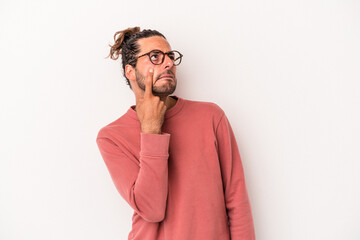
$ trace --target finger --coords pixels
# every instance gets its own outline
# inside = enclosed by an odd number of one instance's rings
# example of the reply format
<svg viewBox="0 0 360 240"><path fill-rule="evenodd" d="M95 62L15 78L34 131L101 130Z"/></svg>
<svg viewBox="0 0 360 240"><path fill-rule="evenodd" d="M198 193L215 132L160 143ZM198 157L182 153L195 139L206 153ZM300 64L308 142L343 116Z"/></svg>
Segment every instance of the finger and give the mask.
<svg viewBox="0 0 360 240"><path fill-rule="evenodd" d="M145 80L145 96L153 96L152 90L153 82L153 69L151 68L148 73Z"/></svg>

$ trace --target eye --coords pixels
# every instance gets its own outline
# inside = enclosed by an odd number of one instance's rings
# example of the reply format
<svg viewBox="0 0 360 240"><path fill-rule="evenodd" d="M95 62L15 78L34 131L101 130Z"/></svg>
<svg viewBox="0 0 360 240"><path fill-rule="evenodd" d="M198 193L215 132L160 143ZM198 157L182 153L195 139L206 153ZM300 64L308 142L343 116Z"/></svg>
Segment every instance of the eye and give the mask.
<svg viewBox="0 0 360 240"><path fill-rule="evenodd" d="M150 55L151 60L154 60L155 61L159 59L160 55L160 53L158 52L152 52Z"/></svg>
<svg viewBox="0 0 360 240"><path fill-rule="evenodd" d="M171 52L167 54L171 60L175 60L175 54Z"/></svg>

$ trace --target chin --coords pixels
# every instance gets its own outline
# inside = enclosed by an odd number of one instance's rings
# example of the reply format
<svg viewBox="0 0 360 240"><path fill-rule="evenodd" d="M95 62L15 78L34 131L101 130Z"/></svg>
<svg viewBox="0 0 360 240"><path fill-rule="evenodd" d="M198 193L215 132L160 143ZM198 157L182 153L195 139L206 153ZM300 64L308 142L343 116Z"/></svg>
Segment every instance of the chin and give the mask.
<svg viewBox="0 0 360 240"><path fill-rule="evenodd" d="M166 91L157 90L153 89L153 94L159 96L167 96L173 93L174 93L174 92L176 88L171 89Z"/></svg>

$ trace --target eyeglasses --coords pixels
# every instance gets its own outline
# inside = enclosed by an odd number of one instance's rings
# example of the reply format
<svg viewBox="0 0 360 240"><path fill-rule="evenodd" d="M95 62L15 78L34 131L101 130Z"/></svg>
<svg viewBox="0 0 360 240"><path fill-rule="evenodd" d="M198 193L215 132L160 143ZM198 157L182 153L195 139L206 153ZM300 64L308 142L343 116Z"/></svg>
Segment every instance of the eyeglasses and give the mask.
<svg viewBox="0 0 360 240"><path fill-rule="evenodd" d="M159 50L153 50L149 52L137 57L137 58L130 62L136 61L139 58L148 55L149 59L154 65L158 65L162 64L165 58L165 55L167 55L173 62L175 66L179 65L181 62L183 55L179 52L175 50L165 53Z"/></svg>

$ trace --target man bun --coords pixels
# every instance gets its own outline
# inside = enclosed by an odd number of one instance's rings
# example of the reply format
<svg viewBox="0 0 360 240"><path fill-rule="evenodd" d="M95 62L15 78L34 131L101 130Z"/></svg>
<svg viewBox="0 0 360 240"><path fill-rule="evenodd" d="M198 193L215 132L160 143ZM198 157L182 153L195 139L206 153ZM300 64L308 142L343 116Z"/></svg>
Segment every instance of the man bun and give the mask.
<svg viewBox="0 0 360 240"><path fill-rule="evenodd" d="M111 59L116 60L118 59L122 52L122 49L124 45L133 35L139 32L140 32L140 27L131 27L121 31L117 31L114 35L114 44L112 45L109 44L110 48L110 52L108 56L109 58L109 55Z"/></svg>

